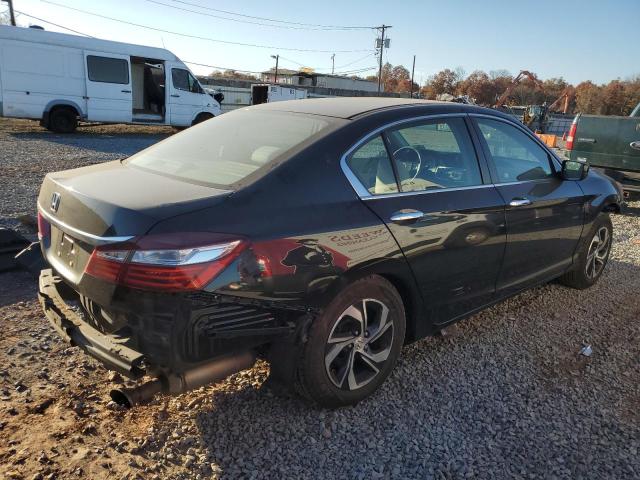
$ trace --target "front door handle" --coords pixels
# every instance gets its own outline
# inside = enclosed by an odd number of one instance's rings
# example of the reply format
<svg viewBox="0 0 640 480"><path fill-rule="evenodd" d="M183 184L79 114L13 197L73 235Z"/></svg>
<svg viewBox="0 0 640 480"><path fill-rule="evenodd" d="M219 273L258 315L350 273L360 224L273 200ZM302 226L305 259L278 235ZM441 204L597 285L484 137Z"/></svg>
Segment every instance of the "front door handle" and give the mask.
<svg viewBox="0 0 640 480"><path fill-rule="evenodd" d="M509 206L514 207L519 207L529 205L532 203L531 200L524 198L515 198L510 201Z"/></svg>
<svg viewBox="0 0 640 480"><path fill-rule="evenodd" d="M131 90L126 90L124 89L120 91L123 93L131 93Z"/></svg>
<svg viewBox="0 0 640 480"><path fill-rule="evenodd" d="M630 146L631 148L636 150L640 150L640 140L632 142L631 141Z"/></svg>
<svg viewBox="0 0 640 480"><path fill-rule="evenodd" d="M403 209L392 214L390 220L395 223L403 223L414 222L424 217L424 213L420 211L412 209Z"/></svg>
<svg viewBox="0 0 640 480"><path fill-rule="evenodd" d="M171 97L177 98L181 96L177 94L173 94L172 93Z"/></svg>

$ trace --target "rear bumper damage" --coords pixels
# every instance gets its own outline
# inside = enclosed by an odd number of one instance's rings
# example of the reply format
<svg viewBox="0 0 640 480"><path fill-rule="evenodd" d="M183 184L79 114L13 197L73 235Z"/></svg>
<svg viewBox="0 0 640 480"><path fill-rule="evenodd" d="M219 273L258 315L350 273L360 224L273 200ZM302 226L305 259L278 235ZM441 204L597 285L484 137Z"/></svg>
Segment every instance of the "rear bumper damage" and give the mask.
<svg viewBox="0 0 640 480"><path fill-rule="evenodd" d="M251 367L255 361L258 347L274 341L292 341L301 322L293 321L301 316L299 311L284 311L278 312L255 304L247 305L209 293L171 297L162 305L138 293L137 302L133 302L127 293L114 302L115 310L109 314L117 324L101 324L94 305L88 305L87 300L72 289L51 269L41 271L39 282L39 300L49 321L63 338L72 345L79 347L109 368L133 379L139 379L146 375L151 376L153 380L133 389L112 392L113 399L127 406L146 401L158 392L179 393L221 380L238 371ZM129 305L128 322L121 324L123 313L116 308L123 304ZM172 320L167 323L167 314Z"/></svg>

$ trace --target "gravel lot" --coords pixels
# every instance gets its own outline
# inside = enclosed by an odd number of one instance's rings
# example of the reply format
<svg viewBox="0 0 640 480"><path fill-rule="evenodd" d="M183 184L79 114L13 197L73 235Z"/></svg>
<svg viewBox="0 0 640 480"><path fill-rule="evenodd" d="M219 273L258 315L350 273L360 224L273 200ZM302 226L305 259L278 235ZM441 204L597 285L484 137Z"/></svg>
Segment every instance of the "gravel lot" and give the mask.
<svg viewBox="0 0 640 480"><path fill-rule="evenodd" d="M424 340L405 348L397 368L379 392L357 406L334 411L319 409L300 400L262 387L269 368L264 362L219 384L173 398L164 397L126 412L107 402L110 385L124 381L58 339L37 305L35 280L22 271L0 274L0 447L0 476L17 479L58 478L348 478L444 478L640 478L640 299L640 202L630 203L627 215L614 215L615 241L612 257L601 281L589 291L576 291L552 284L521 294L449 329L446 335ZM53 135L28 122L0 120L0 224L17 226L21 214L35 214L35 201L42 176L49 171L120 158L171 134L167 129L146 130L133 127L88 127L71 136ZM589 358L578 354L584 344L592 345L593 355Z"/></svg>

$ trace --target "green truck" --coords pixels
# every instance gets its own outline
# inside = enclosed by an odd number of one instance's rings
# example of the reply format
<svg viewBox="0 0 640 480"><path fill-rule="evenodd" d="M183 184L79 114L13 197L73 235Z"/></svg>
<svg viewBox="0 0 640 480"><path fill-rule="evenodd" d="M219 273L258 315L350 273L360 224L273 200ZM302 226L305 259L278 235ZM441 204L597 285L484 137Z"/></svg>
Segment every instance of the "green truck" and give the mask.
<svg viewBox="0 0 640 480"><path fill-rule="evenodd" d="M587 161L591 166L603 169L605 173L622 184L626 196L635 195L640 195L640 102L628 117L618 116L603 116L578 114L573 121L567 139L565 147L571 160Z"/></svg>

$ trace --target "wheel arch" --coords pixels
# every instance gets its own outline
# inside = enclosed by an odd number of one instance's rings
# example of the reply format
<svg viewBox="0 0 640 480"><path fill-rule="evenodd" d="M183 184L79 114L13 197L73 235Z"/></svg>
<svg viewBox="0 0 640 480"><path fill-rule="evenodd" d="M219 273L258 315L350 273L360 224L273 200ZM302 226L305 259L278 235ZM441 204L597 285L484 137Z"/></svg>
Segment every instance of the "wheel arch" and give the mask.
<svg viewBox="0 0 640 480"><path fill-rule="evenodd" d="M72 108L80 118L80 119L84 119L86 116L80 106L75 102L70 100L62 99L56 99L48 102L43 111L41 122L42 126L48 127L50 115L55 109L60 108Z"/></svg>

